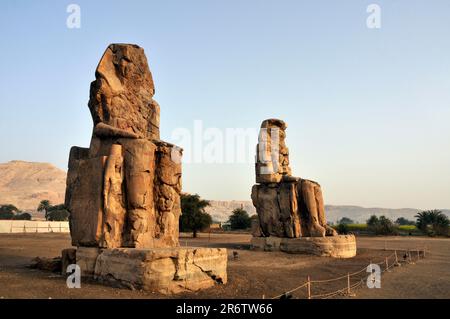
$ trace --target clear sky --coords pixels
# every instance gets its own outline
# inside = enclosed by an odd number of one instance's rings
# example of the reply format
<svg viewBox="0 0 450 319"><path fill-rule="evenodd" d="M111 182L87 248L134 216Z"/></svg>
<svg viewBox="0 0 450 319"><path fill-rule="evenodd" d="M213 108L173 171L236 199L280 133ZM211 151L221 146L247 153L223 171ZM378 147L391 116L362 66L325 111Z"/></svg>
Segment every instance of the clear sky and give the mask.
<svg viewBox="0 0 450 319"><path fill-rule="evenodd" d="M155 98L161 106L161 135L164 140L177 143L172 134L178 128L193 129L195 120L201 120L204 128L257 128L264 119L274 117L287 121L287 143L290 149L292 170L295 176L317 180L323 188L326 203L385 207L450 208L450 1L376 0L334 1L195 0L189 1L14 1L1 1L0 12L1 57L0 62L0 163L15 159L50 162L65 170L71 145L89 146L93 121L88 110L89 86L99 59L109 43L136 43L145 49L156 86ZM248 200L254 179L253 162L229 164L192 163L183 165L183 189L209 199ZM81 29L70 29L66 27L67 7L72 2L81 7ZM368 29L366 7L373 2L381 7L381 29Z"/></svg>

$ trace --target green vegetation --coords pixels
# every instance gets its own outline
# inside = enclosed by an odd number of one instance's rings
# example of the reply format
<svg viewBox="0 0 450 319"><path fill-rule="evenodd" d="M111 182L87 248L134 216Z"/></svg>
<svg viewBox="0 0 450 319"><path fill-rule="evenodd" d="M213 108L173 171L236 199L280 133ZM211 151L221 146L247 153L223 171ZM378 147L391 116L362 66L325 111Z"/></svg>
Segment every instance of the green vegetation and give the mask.
<svg viewBox="0 0 450 319"><path fill-rule="evenodd" d="M232 230L245 229L247 229L251 227L251 219L247 212L240 208L236 208L238 209L233 210L232 214L229 218L229 220L230 226Z"/></svg>
<svg viewBox="0 0 450 319"><path fill-rule="evenodd" d="M197 232L205 229L211 225L212 219L210 215L205 212L205 208L210 205L209 201L201 199L199 195L181 194L181 206L182 214L180 218L180 232L193 232L193 237L196 238L197 236Z"/></svg>
<svg viewBox="0 0 450 319"><path fill-rule="evenodd" d="M48 209L46 219L50 221L67 221L69 218L70 214L63 204L59 204L59 205L50 206Z"/></svg>
<svg viewBox="0 0 450 319"><path fill-rule="evenodd" d="M341 235L345 235L350 233L349 227L347 227L351 224L339 223L341 224L338 224L336 228L337 232Z"/></svg>
<svg viewBox="0 0 450 319"><path fill-rule="evenodd" d="M354 224L354 221L351 219L347 217L342 217L338 222L338 224L343 224L345 225Z"/></svg>
<svg viewBox="0 0 450 319"><path fill-rule="evenodd" d="M37 211L42 212L44 212L45 216L45 219L49 221L67 221L69 218L70 214L68 210L66 208L64 204L53 205L52 206L50 201L48 200L42 200L39 204L37 208Z"/></svg>
<svg viewBox="0 0 450 319"><path fill-rule="evenodd" d="M419 213L415 216L417 220L416 224L418 229L429 236L448 236L449 232L450 221L449 221L448 217L438 210L431 210L425 211Z"/></svg>
<svg viewBox="0 0 450 319"><path fill-rule="evenodd" d="M395 222L395 224L402 226L405 225L414 225L417 224L413 221L411 221L403 217L399 217Z"/></svg>
<svg viewBox="0 0 450 319"><path fill-rule="evenodd" d="M378 217L374 214L367 220L367 224L344 224L341 219L340 224L334 227L340 234L353 233L385 235L418 235L425 234L429 236L449 236L450 222L447 216L438 210L431 210L421 212L415 216L417 218L417 222L411 221L403 217L397 218L394 224L389 218L382 216Z"/></svg>
<svg viewBox="0 0 450 319"><path fill-rule="evenodd" d="M13 205L9 204L5 204L7 205L1 205L0 208L0 220L31 220L31 214L25 212L21 212L18 208Z"/></svg>
<svg viewBox="0 0 450 319"><path fill-rule="evenodd" d="M376 215L372 215L367 221L368 230L377 235L396 235L397 231L395 226L393 222L388 218L384 216L380 216L379 219Z"/></svg>
<svg viewBox="0 0 450 319"><path fill-rule="evenodd" d="M37 208L37 211L40 212L44 212L45 216L45 219L48 220L48 211L51 206L50 201L48 200L42 200L39 204Z"/></svg>

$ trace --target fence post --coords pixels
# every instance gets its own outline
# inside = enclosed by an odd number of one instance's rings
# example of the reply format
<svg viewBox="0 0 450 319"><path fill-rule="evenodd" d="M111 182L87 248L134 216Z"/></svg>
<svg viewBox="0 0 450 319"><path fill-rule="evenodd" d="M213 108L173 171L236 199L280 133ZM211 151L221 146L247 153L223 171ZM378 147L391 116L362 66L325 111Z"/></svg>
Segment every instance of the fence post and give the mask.
<svg viewBox="0 0 450 319"><path fill-rule="evenodd" d="M398 267L398 259L397 252L395 249L395 263Z"/></svg>
<svg viewBox="0 0 450 319"><path fill-rule="evenodd" d="M423 250L423 256L425 259L425 247Z"/></svg>
<svg viewBox="0 0 450 319"><path fill-rule="evenodd" d="M389 267L388 261L388 257L385 257L385 264L386 268L385 271L390 272Z"/></svg>
<svg viewBox="0 0 450 319"><path fill-rule="evenodd" d="M412 251L408 250L409 263L412 264L413 264L412 257L411 256L411 252Z"/></svg>
<svg viewBox="0 0 450 319"><path fill-rule="evenodd" d="M420 253L418 248L417 250L417 260L421 259L420 258Z"/></svg>
<svg viewBox="0 0 450 319"><path fill-rule="evenodd" d="M347 293L350 297L350 275L351 274L347 273Z"/></svg>
<svg viewBox="0 0 450 319"><path fill-rule="evenodd" d="M307 287L308 299L311 299L311 287L310 276L308 276L307 279Z"/></svg>

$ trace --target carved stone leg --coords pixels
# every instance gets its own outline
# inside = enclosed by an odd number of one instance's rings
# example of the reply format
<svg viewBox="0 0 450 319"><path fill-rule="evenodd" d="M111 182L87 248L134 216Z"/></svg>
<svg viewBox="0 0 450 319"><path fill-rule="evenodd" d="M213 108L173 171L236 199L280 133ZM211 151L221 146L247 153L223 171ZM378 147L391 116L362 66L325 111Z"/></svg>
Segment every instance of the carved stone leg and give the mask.
<svg viewBox="0 0 450 319"><path fill-rule="evenodd" d="M122 146L117 144L113 144L110 155L107 160L105 167L104 184L103 194L104 196L104 208L103 231L103 239L101 242L101 247L110 248L117 248L122 246L122 236L126 215L126 210L123 195L123 182L124 180L123 167Z"/></svg>

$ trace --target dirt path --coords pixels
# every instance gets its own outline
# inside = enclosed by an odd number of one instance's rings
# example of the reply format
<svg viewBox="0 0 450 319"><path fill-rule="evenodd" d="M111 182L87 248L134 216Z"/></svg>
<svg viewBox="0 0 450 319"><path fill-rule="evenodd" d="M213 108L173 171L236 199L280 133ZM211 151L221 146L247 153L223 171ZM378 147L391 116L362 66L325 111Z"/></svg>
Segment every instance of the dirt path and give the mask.
<svg viewBox="0 0 450 319"><path fill-rule="evenodd" d="M310 275L313 281L333 278L362 269L371 261L380 261L392 253L391 249L404 249L427 246L429 253L426 259L420 261L416 264L397 267L393 271L382 276L382 289L369 289L365 287L357 290L356 298L450 298L450 239L411 238L389 237L390 238L358 237L358 255L351 259L338 259L299 255L291 255L279 252L258 252L249 250L250 235L244 234L211 234L201 234L201 238L193 239L183 234L180 241L181 245L226 247L229 251L228 275L229 281L227 285L214 287L197 293L176 295L180 298L253 298L272 297L298 286ZM81 289L67 289L64 278L60 275L26 268L32 258L37 256L46 257L58 256L63 248L71 247L69 234L0 234L0 298L166 298L160 294L107 287L91 281L83 280ZM319 294L345 287L346 279L336 282L312 285L313 294ZM294 293L295 298L306 298L306 290L302 289ZM240 259L234 261L231 257L233 251L238 251Z"/></svg>

